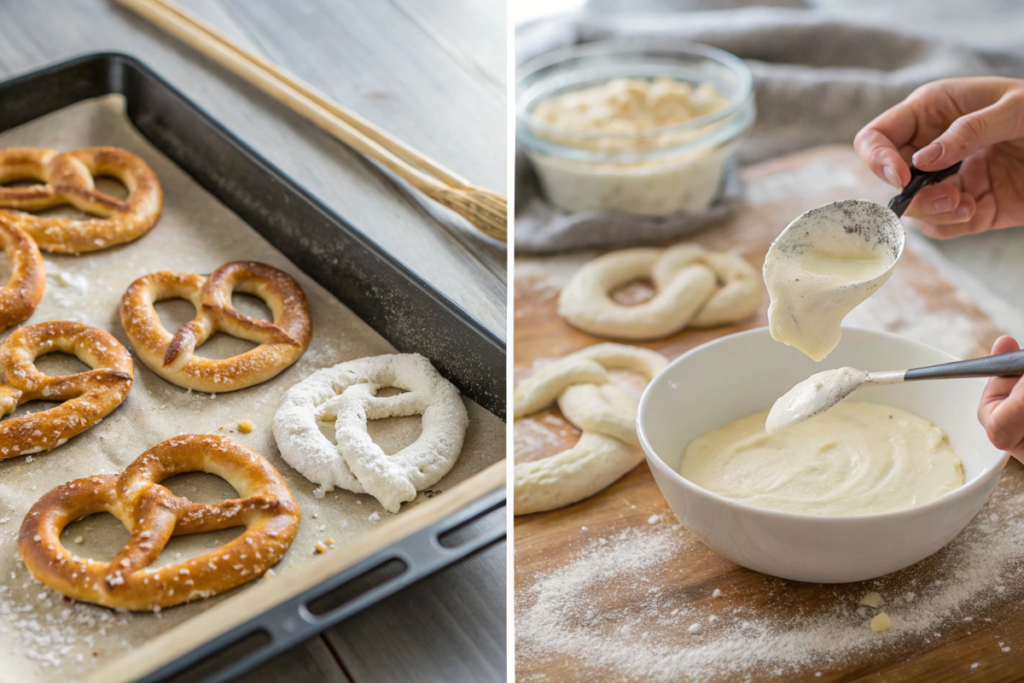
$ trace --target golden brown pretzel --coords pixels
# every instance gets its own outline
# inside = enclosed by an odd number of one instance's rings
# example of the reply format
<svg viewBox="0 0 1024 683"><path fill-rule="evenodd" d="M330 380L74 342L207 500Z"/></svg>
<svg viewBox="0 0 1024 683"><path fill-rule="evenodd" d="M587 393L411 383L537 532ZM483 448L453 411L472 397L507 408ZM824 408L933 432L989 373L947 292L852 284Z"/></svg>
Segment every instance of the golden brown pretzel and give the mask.
<svg viewBox="0 0 1024 683"><path fill-rule="evenodd" d="M80 322L50 321L16 329L0 346L0 415L10 415L20 404L34 400L63 401L59 406L0 422L0 460L53 449L97 423L116 408L125 399L133 383L133 364L130 354L112 335L100 329ZM51 352L62 352L74 355L94 369L78 374L51 377L39 371L34 364L35 358Z"/></svg>
<svg viewBox="0 0 1024 683"><path fill-rule="evenodd" d="M46 276L42 257L37 245L25 231L15 226L7 216L0 213L0 245L5 250L13 265L13 271L8 281L0 290L0 331L23 322L31 316L42 299L45 290Z"/></svg>
<svg viewBox="0 0 1024 683"><path fill-rule="evenodd" d="M48 492L29 510L19 533L19 553L28 570L44 584L68 597L109 607L136 610L156 610L226 591L262 575L284 555L298 530L301 513L285 482L271 464L246 446L221 435L193 435L174 437L146 451L119 475L99 475L71 481ZM75 556L60 543L60 533L67 524L84 516L105 511L113 515L132 533L129 541L110 563ZM172 536L207 532L239 526L247 527L244 533L214 551L156 569L148 569ZM159 483L168 477L198 470L224 477L241 497L208 504L198 504L177 496Z"/></svg>
<svg viewBox="0 0 1024 683"><path fill-rule="evenodd" d="M163 194L155 174L141 158L125 150L113 147L91 147L63 153L45 148L9 148L0 150L0 185L17 180L36 180L42 183L25 187L0 187L0 215L29 234L42 249L49 252L77 254L101 249L136 239L152 228L162 211ZM42 210L67 203L94 217L84 220L47 216L35 216L25 212ZM94 177L111 176L123 183L129 192L127 199L121 200L95 189Z"/></svg>
<svg viewBox="0 0 1024 683"><path fill-rule="evenodd" d="M253 262L231 262L222 266L207 278L194 274L163 271L144 276L131 283L122 300L121 317L123 326L137 354L150 369L168 381L185 388L215 393L241 389L269 380L299 359L308 346L312 335L312 317L300 286L287 274L271 266ZM260 344L248 352L222 360L205 359L194 354L194 350L218 331ZM172 335L164 328L154 307L155 302L171 298L181 298L190 301L196 309L197 316ZM233 290L260 297L272 311L273 323L248 316L233 307L231 297Z"/></svg>

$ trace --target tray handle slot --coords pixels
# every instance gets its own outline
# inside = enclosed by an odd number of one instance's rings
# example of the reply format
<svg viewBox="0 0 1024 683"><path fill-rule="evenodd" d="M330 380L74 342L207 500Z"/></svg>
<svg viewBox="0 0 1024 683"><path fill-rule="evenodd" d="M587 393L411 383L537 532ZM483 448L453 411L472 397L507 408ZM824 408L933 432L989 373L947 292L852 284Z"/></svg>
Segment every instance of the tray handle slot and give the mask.
<svg viewBox="0 0 1024 683"><path fill-rule="evenodd" d="M467 521L461 523L438 535L438 542L443 548L450 549L456 548L468 542L491 534L500 529L503 533L505 529L507 511L504 500L479 515Z"/></svg>
<svg viewBox="0 0 1024 683"><path fill-rule="evenodd" d="M316 617L321 617L351 602L371 590L388 582L406 572L409 568L408 564L399 558L390 558L366 572L310 601L306 606L309 613Z"/></svg>

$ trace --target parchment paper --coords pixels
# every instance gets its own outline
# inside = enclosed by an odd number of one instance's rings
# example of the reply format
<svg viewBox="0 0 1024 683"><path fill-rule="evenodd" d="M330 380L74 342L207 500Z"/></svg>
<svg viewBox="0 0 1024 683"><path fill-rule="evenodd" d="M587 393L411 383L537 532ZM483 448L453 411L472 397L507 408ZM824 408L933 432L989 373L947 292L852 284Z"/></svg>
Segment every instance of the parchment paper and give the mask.
<svg viewBox="0 0 1024 683"><path fill-rule="evenodd" d="M105 329L131 350L119 320L119 302L128 285L140 275L166 269L208 274L227 261L249 259L272 264L294 276L305 291L314 319L312 345L298 362L271 381L240 391L216 395L189 392L158 378L135 357L135 383L126 401L102 422L49 453L0 461L0 682L70 681L110 662L120 654L245 588L155 614L120 612L69 601L35 580L18 560L16 537L25 513L43 493L66 481L99 473L119 473L149 447L182 433L220 433L234 438L267 458L286 480L303 513L297 538L269 581L288 581L288 568L312 556L315 543L333 538L333 553L360 534L371 533L392 516L371 497L338 490L325 494L282 461L271 433L272 419L282 393L317 369L360 357L396 352L392 346L154 148L132 126L123 112L123 98L118 95L82 102L0 135L0 147L31 146L68 150L100 144L122 147L142 156L158 175L165 194L164 214L150 233L127 245L78 257L46 255L47 287L43 301L27 324L53 319L78 320ZM505 457L505 425L500 419L466 398L470 421L463 451L453 470L427 493L402 507L404 511ZM109 560L122 546L129 535L111 515L95 515L69 526L62 537L65 545L80 555ZM236 495L228 484L212 475L188 474L167 482L174 492L201 503ZM371 422L370 435L390 454L412 441L419 433L419 416ZM173 539L157 564L163 564L212 550L242 531L238 529ZM233 355L252 346L247 342L217 334L198 353L217 358ZM172 330L195 315L190 304L180 300L157 306L167 327ZM74 359L52 356L40 360L39 368L52 375L85 369ZM267 310L248 297L238 296L235 304L250 314ZM249 435L238 432L238 422L248 419L256 426ZM36 403L21 407L16 415L52 404ZM117 186L103 182L101 190Z"/></svg>

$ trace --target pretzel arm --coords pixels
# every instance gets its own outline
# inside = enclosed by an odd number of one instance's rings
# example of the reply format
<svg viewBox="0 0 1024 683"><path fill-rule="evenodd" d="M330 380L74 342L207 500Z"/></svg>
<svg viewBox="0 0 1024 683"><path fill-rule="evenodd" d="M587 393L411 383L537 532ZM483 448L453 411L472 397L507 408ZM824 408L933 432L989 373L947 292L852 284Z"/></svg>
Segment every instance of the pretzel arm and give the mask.
<svg viewBox="0 0 1024 683"><path fill-rule="evenodd" d="M159 557L174 531L179 512L161 500L163 492L154 486L137 501L136 522L129 541L108 565L104 577L109 587L114 588L124 583L123 576L147 567Z"/></svg>
<svg viewBox="0 0 1024 683"><path fill-rule="evenodd" d="M203 343L215 331L209 318L196 318L183 326L176 331L167 347L163 360L163 367L174 370L178 370L192 358L195 348Z"/></svg>
<svg viewBox="0 0 1024 683"><path fill-rule="evenodd" d="M209 504L199 504L188 502L184 505L173 533L176 536L214 531L247 525L253 521L255 515L263 514L272 515L281 512L281 500L263 496L251 496L246 498L229 499Z"/></svg>
<svg viewBox="0 0 1024 683"><path fill-rule="evenodd" d="M220 310L210 307L209 311L210 315L217 315L220 329L232 335L258 344L269 343L278 343L299 346L299 342L284 330L272 322L253 317L245 314L230 305L226 305Z"/></svg>
<svg viewBox="0 0 1024 683"><path fill-rule="evenodd" d="M65 401L77 398L93 390L104 392L110 391L119 384L132 382L132 375L120 370L109 368L99 368L78 374L53 377L39 390L30 394L26 393L22 401L39 400Z"/></svg>

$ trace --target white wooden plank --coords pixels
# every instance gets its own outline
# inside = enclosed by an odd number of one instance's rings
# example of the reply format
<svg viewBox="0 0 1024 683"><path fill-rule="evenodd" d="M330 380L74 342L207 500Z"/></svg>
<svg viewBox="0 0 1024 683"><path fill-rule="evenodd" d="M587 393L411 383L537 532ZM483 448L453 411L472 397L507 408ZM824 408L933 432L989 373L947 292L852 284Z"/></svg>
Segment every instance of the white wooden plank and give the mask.
<svg viewBox="0 0 1024 683"><path fill-rule="evenodd" d="M507 76L506 69L507 21L505 3L486 0L391 0L416 22L423 30L437 40L440 46L468 68L471 74L481 76L492 86L497 88L504 98L506 92Z"/></svg>

